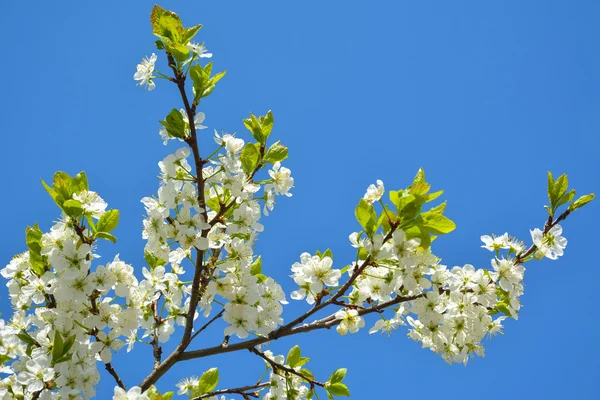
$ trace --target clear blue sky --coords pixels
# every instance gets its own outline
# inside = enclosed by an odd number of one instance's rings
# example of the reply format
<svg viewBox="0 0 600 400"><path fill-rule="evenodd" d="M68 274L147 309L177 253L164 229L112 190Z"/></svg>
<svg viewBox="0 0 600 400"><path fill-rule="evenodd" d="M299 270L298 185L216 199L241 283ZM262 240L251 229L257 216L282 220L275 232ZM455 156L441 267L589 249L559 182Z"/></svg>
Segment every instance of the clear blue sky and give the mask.
<svg viewBox="0 0 600 400"><path fill-rule="evenodd" d="M163 1L161 5L179 12L186 24L204 23L198 38L214 53L215 69L230 71L201 108L211 129L243 132L242 117L272 109L276 120L274 135L290 148L289 165L297 182L293 198L279 200L275 212L263 221L266 227L257 246L266 270L289 292L293 287L289 269L303 251L332 248L339 268L355 257L346 236L358 228L352 211L368 185L381 178L390 190L406 186L419 167L424 167L433 186L446 190L447 214L457 222L456 232L435 242L434 251L450 266L468 263L488 268L490 253L480 248L480 234L508 232L529 241L529 228L541 227L545 218L546 171L566 172L579 193L599 192L600 58L598 51L600 3L593 1L564 2L400 1L357 2L197 1ZM157 134L159 120L180 103L174 86L159 80L155 92L144 93L131 79L138 61L155 50L148 18L153 1L45 2L1 2L0 24L3 28L0 113L3 122L2 159L4 167L0 259L7 264L13 254L24 250L24 227L37 221L46 230L59 213L39 183L58 170L88 172L92 187L122 214L117 245L101 245L104 263L118 253L140 271L143 264L141 231L142 197L157 192L157 162L176 147L164 148ZM282 340L271 347L275 352L285 352L297 342L312 360L309 366L322 379L339 366L349 367L348 382L355 399L437 396L445 399L484 398L597 399L600 381L596 227L600 221L597 201L569 218L563 226L569 242L565 256L556 262L544 261L528 266L521 319L506 323L506 334L487 343L487 357L465 367L449 365L407 338L403 329L388 338L361 333L342 338L333 331ZM252 384L262 372L263 362L246 352L178 364L159 387L167 390L182 377L197 374L213 366L221 367L222 387ZM151 351L139 345L133 357L117 357L116 365L128 385L136 385L151 368ZM220 344L221 327L204 335L198 346ZM295 301L283 314L288 320L307 307ZM0 304L4 317L10 314L6 288L1 286ZM114 386L110 377L103 375L101 390Z"/></svg>

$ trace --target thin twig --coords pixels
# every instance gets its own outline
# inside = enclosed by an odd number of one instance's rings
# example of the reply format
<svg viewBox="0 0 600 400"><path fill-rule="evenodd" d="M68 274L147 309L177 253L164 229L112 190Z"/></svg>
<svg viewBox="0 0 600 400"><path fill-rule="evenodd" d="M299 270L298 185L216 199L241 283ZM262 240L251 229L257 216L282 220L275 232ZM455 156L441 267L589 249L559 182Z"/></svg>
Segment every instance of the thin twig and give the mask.
<svg viewBox="0 0 600 400"><path fill-rule="evenodd" d="M258 398L259 396L257 389L262 389L269 386L271 382L265 382L252 385L235 388L219 390L204 394L200 396L194 398L191 400L199 400L207 398L224 394L238 394L244 396L248 396Z"/></svg>
<svg viewBox="0 0 600 400"><path fill-rule="evenodd" d="M257 355L266 361L277 375L280 370L296 376L297 376L309 383L313 387L316 385L321 387L325 387L325 383L312 379L293 369L277 362L273 360L268 357L257 349L253 347L247 350L251 351L250 352Z"/></svg>
<svg viewBox="0 0 600 400"><path fill-rule="evenodd" d="M109 363L105 363L105 367L108 372L112 375L116 382L118 386L124 390L126 390L126 386L124 384L116 371L110 362Z"/></svg>
<svg viewBox="0 0 600 400"><path fill-rule="evenodd" d="M220 312L204 325L190 337L190 342L203 331L208 328L208 326L218 319L223 315L225 310L223 308Z"/></svg>

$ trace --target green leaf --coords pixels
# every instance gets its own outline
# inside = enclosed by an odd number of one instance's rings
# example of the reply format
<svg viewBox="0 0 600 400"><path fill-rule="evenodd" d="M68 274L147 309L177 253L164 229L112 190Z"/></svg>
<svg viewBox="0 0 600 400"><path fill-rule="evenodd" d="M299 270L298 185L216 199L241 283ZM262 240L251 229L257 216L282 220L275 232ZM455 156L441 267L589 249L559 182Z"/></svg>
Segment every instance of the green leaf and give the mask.
<svg viewBox="0 0 600 400"><path fill-rule="evenodd" d="M297 364L296 363L296 367L302 366L306 364L310 361L310 358L306 357L301 357Z"/></svg>
<svg viewBox="0 0 600 400"><path fill-rule="evenodd" d="M455 223L448 218L436 212L423 212L417 219L416 224L424 228L428 233L439 234L446 234L454 230L456 227Z"/></svg>
<svg viewBox="0 0 600 400"><path fill-rule="evenodd" d="M96 234L96 238L108 240L112 242L112 243L116 243L117 239L116 237L109 233L103 232L99 232Z"/></svg>
<svg viewBox="0 0 600 400"><path fill-rule="evenodd" d="M35 345L36 341L24 330L21 330L20 333L17 334L17 337L22 341L29 345Z"/></svg>
<svg viewBox="0 0 600 400"><path fill-rule="evenodd" d="M591 193L593 194L589 194L582 196L571 204L570 204L568 209L569 211L573 211L584 206L590 202L595 198L595 194Z"/></svg>
<svg viewBox="0 0 600 400"><path fill-rule="evenodd" d="M289 351L286 358L286 364L293 368L297 365L301 358L301 352L300 348L297 344L296 346L292 347Z"/></svg>
<svg viewBox="0 0 600 400"><path fill-rule="evenodd" d="M260 155L258 150L255 144L248 142L244 147L241 152L240 159L242 164L242 168L247 175L250 175L259 164L259 159Z"/></svg>
<svg viewBox="0 0 600 400"><path fill-rule="evenodd" d="M77 174L72 178L70 191L73 193L80 193L80 192L85 190L85 191L89 190L88 180L86 175L84 171L81 171L81 172Z"/></svg>
<svg viewBox="0 0 600 400"><path fill-rule="evenodd" d="M254 262L252 263L250 267L250 271L251 275L256 275L261 273L262 269L262 256L258 256Z"/></svg>
<svg viewBox="0 0 600 400"><path fill-rule="evenodd" d="M432 213L443 214L446 208L447 202L448 201L444 201L444 202L435 207L431 208L428 212Z"/></svg>
<svg viewBox="0 0 600 400"><path fill-rule="evenodd" d="M76 335L72 335L65 340L63 344L62 354L64 355L67 354L72 347L75 341L76 337Z"/></svg>
<svg viewBox="0 0 600 400"><path fill-rule="evenodd" d="M575 190L571 190L564 194L558 199L556 207L558 208L564 204L568 203L572 201L576 193Z"/></svg>
<svg viewBox="0 0 600 400"><path fill-rule="evenodd" d="M355 215L358 221L365 231L370 235L376 232L377 225L377 216L375 211L373 207L369 202L364 199L360 199L359 203L355 210Z"/></svg>
<svg viewBox="0 0 600 400"><path fill-rule="evenodd" d="M280 144L280 141L278 141L269 147L265 157L265 161L274 164L278 162L282 161L288 157L288 148Z"/></svg>
<svg viewBox="0 0 600 400"><path fill-rule="evenodd" d="M250 114L250 118L244 120L244 124L246 127L257 141L264 144L266 142L266 138L264 136L260 120L255 117L251 112Z"/></svg>
<svg viewBox="0 0 600 400"><path fill-rule="evenodd" d="M337 383L336 383L326 386L326 390L330 393L335 396L342 396L346 397L350 396L350 392L347 386L341 382Z"/></svg>
<svg viewBox="0 0 600 400"><path fill-rule="evenodd" d="M315 379L314 375L310 370L306 369L302 369L298 372L302 375L310 381L310 380L314 381Z"/></svg>
<svg viewBox="0 0 600 400"><path fill-rule="evenodd" d="M41 180L42 184L55 203L60 207L62 207L62 203L64 202L64 199L59 193L49 186L48 186L44 180Z"/></svg>
<svg viewBox="0 0 600 400"><path fill-rule="evenodd" d="M62 206L63 209L68 216L72 218L77 218L82 215L84 211L81 202L77 200L69 199L64 202Z"/></svg>
<svg viewBox="0 0 600 400"><path fill-rule="evenodd" d="M345 377L347 370L346 368L341 368L337 370L336 370L330 377L328 381L330 384L334 384L340 382L342 382Z"/></svg>
<svg viewBox="0 0 600 400"><path fill-rule="evenodd" d="M207 94L206 89L202 97L204 97L208 96L208 94L212 93L217 82L218 82L226 75L227 71L226 70L218 73L211 77L208 84L210 90Z"/></svg>
<svg viewBox="0 0 600 400"><path fill-rule="evenodd" d="M63 344L64 346L63 340L59 332L55 330L54 342L53 340L52 357L52 362L54 363L64 354L63 351Z"/></svg>
<svg viewBox="0 0 600 400"><path fill-rule="evenodd" d="M414 178L411 186L413 186L427 183L425 178L425 174L423 168L420 168Z"/></svg>
<svg viewBox="0 0 600 400"><path fill-rule="evenodd" d="M109 233L115 229L118 225L119 219L119 210L113 209L105 212L100 218L97 223L96 228L97 232Z"/></svg>
<svg viewBox="0 0 600 400"><path fill-rule="evenodd" d="M430 202L434 200L443 194L444 191L442 190L429 194L423 196L424 203L425 202Z"/></svg>
<svg viewBox="0 0 600 400"><path fill-rule="evenodd" d="M568 178L566 174L562 174L554 183L553 198L552 204L554 208L558 207L558 202L561 197L565 194L568 188Z"/></svg>
<svg viewBox="0 0 600 400"><path fill-rule="evenodd" d="M270 135L273 127L274 121L274 119L273 114L271 110L269 110L266 115L267 116L261 117L262 127L262 133L266 141Z"/></svg>
<svg viewBox="0 0 600 400"><path fill-rule="evenodd" d="M332 259L333 261L333 255L332 251L328 248L323 254L323 257L328 257Z"/></svg>
<svg viewBox="0 0 600 400"><path fill-rule="evenodd" d="M152 270L157 267L166 265L166 261L163 260L159 258L148 252L145 252L144 255L145 260L147 264Z"/></svg>
<svg viewBox="0 0 600 400"><path fill-rule="evenodd" d="M195 26L190 28L185 28L184 31L182 39L182 43L185 44L189 43L194 37L197 33L202 27L202 24L199 24Z"/></svg>
<svg viewBox="0 0 600 400"><path fill-rule="evenodd" d="M202 374L198 386L200 393L201 391L200 395L211 392L215 389L218 383L219 379L219 373L217 368L211 368Z"/></svg>
<svg viewBox="0 0 600 400"><path fill-rule="evenodd" d="M554 202L553 198L554 188L554 179L552 174L549 170L547 173L548 179L547 185L548 193L548 198L552 208Z"/></svg>
<svg viewBox="0 0 600 400"><path fill-rule="evenodd" d="M166 128L167 132L170 137L178 138L182 139L186 137L185 128L186 124L181 113L178 109L173 108L164 120L159 122Z"/></svg>
<svg viewBox="0 0 600 400"><path fill-rule="evenodd" d="M171 43L166 46L168 52L172 54L175 59L180 62L180 63L184 61L189 57L190 51L185 45L178 43Z"/></svg>
<svg viewBox="0 0 600 400"><path fill-rule="evenodd" d="M406 234L408 239L418 238L420 241L420 247L424 249L428 249L431 243L431 238L429 234L423 227L419 226L413 226L403 229Z"/></svg>
<svg viewBox="0 0 600 400"><path fill-rule="evenodd" d="M221 208L218 197L216 196L211 198L206 201L206 205L212 210L218 212L220 209Z"/></svg>
<svg viewBox="0 0 600 400"><path fill-rule="evenodd" d="M66 172L59 171L54 174L53 179L53 189L61 196L63 201L72 198L71 186L72 178Z"/></svg>
<svg viewBox="0 0 600 400"><path fill-rule="evenodd" d="M43 233L39 228L38 224L36 222L33 227L26 227L26 244L29 250L37 255L41 255L41 251L42 247L41 241Z"/></svg>

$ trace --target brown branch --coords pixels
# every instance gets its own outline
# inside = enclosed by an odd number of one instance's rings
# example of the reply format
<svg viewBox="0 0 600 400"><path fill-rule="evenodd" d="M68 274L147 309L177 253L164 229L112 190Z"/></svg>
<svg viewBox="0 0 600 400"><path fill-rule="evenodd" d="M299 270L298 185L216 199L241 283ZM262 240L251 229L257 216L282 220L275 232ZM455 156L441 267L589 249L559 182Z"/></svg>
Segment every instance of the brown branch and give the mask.
<svg viewBox="0 0 600 400"><path fill-rule="evenodd" d="M571 211L567 209L567 210L562 213L557 219L552 222L552 218L550 215L545 224L543 234L547 234L552 228L560 222L566 219L570 215ZM534 243L524 253L520 253L516 258L515 263L520 264L538 248Z"/></svg>
<svg viewBox="0 0 600 400"><path fill-rule="evenodd" d="M339 324L341 320L336 319L333 314L309 324L304 324L291 329L285 330L280 329L273 331L270 335L263 337L259 337L229 345L225 347L221 345L203 349L184 352L179 358L180 361L194 359L242 350L248 350L261 344L284 337L290 336L315 330L325 329L329 329ZM362 316L377 312L378 313L382 310L391 306L423 297L425 293L417 295L404 297L405 296L397 296L393 299L369 308L358 310L358 314Z"/></svg>
<svg viewBox="0 0 600 400"><path fill-rule="evenodd" d="M223 315L225 310L223 308L219 313L205 324L197 331L190 337L190 342L203 331L209 327L212 323L218 319Z"/></svg>
<svg viewBox="0 0 600 400"><path fill-rule="evenodd" d="M291 368L284 365L280 364L266 356L266 355L258 350L254 347L248 349L250 352L257 355L263 359L270 365L274 372L274 373L280 375L277 371L285 371L286 373L294 375L299 377L305 381L310 383L312 389L316 385L321 387L325 387L325 383L318 381L312 379Z"/></svg>
<svg viewBox="0 0 600 400"><path fill-rule="evenodd" d="M112 375L116 382L118 386L124 390L126 390L126 386L124 384L116 371L110 362L109 363L105 363L105 367L108 372Z"/></svg>
<svg viewBox="0 0 600 400"><path fill-rule="evenodd" d="M215 391L208 393L202 395L194 398L191 400L199 400L207 398L224 394L238 394L246 398L252 397L257 398L259 397L259 390L269 386L271 382L266 382L264 383L260 383L253 385Z"/></svg>

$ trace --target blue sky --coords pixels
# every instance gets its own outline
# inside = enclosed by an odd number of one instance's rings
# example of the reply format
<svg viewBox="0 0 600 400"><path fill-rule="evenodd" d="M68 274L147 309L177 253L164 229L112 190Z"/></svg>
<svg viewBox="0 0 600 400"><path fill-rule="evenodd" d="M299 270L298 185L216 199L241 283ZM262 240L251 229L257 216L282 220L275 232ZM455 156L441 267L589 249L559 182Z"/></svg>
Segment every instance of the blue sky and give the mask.
<svg viewBox="0 0 600 400"><path fill-rule="evenodd" d="M214 55L215 70L229 70L215 92L201 105L208 127L243 134L242 119L250 112L261 114L272 108L276 121L273 135L291 149L288 164L297 182L292 199L280 199L258 243L264 270L291 292L290 266L303 251L331 248L340 268L355 257L346 237L358 228L353 209L369 184L381 178L389 190L406 187L419 167L424 167L431 184L446 191L447 213L459 225L455 232L435 242L434 251L449 266L469 264L488 268L490 253L480 248L480 234L508 232L529 242L529 229L542 226L545 218L546 172L567 173L577 193L599 192L600 64L598 49L600 2L493 2L469 1L288 2L272 1L241 2L164 1L159 4L180 14L185 24L205 24L198 37ZM100 251L104 261L119 253L141 273L144 243L141 238L142 198L157 191L157 162L177 146L164 148L157 134L159 120L180 103L174 86L159 80L155 92L143 92L131 79L138 61L155 50L148 18L153 1L51 2L1 2L0 21L4 34L0 74L3 78L0 111L3 120L2 161L6 170L0 205L5 212L0 226L2 263L24 249L24 228L37 221L46 230L59 213L39 183L61 169L73 174L85 169L93 188L122 213L116 245L102 244ZM392 337L368 335L366 331L343 338L331 331L290 338L272 344L272 351L283 353L297 343L312 360L309 366L323 380L339 366L349 368L347 379L354 398L400 398L432 395L452 398L595 398L600 377L600 323L597 310L595 226L600 222L600 207L594 202L568 219L563 225L569 242L565 256L555 263L548 260L528 265L521 318L507 323L504 335L487 343L487 356L466 367L450 366L397 331ZM158 387L166 390L181 378L220 366L222 387L250 384L262 374L263 362L244 352L179 364ZM117 356L115 365L129 386L136 385L151 368L151 350L139 346L132 356ZM218 345L223 335L220 326L198 339L198 347ZM305 303L293 302L283 314L288 320L307 308ZM11 314L6 289L0 288L0 308L5 316ZM113 381L103 374L100 390L112 390Z"/></svg>

